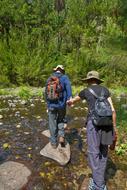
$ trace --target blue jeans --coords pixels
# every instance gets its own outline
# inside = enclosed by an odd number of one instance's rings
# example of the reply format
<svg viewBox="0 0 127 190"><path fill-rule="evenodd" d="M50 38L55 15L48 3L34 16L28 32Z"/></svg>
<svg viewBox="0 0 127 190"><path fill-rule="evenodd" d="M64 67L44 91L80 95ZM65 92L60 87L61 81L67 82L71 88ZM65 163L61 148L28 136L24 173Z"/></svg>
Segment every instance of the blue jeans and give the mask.
<svg viewBox="0 0 127 190"><path fill-rule="evenodd" d="M50 133L51 134L50 141L52 144L56 144L57 142L57 138L61 136L64 137L65 134L64 129L64 122L66 113L66 109L65 108L63 109L58 109L48 110L48 121Z"/></svg>
<svg viewBox="0 0 127 190"><path fill-rule="evenodd" d="M106 188L105 183L104 177L105 173L106 166L107 162L108 150L108 145L103 145L100 143L101 135L101 130L96 130L96 129L93 125L91 120L90 119L87 123L87 135L88 153L88 157L89 165L92 171L93 183L93 188L89 188L89 189L94 190L104 190Z"/></svg>

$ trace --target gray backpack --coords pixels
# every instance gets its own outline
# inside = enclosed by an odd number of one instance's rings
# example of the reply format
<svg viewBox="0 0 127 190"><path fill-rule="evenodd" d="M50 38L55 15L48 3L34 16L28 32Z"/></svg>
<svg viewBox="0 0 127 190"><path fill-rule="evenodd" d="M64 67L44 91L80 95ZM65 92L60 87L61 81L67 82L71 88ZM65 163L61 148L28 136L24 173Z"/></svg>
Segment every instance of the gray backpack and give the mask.
<svg viewBox="0 0 127 190"><path fill-rule="evenodd" d="M93 89L89 88L88 89L91 93L96 99L94 108L95 109L91 110L92 117L92 121L95 126L102 127L108 127L113 125L112 122L112 112L110 104L107 99L104 95L104 91L102 87L101 95L99 96L95 93Z"/></svg>

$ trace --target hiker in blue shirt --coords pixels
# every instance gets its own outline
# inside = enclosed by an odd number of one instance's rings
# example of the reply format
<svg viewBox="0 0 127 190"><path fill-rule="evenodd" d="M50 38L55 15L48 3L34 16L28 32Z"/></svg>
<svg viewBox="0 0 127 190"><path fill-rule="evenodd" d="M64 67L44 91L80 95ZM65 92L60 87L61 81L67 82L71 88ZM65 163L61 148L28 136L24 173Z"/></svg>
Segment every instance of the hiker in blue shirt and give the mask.
<svg viewBox="0 0 127 190"><path fill-rule="evenodd" d="M61 144L61 146L65 146L64 131L64 125L66 113L66 102L72 97L72 93L70 81L67 75L65 75L65 70L63 66L64 65L58 65L57 67L52 70L54 71L53 74L48 79L46 83L46 91L45 95L47 104L48 114L48 121L50 133L51 137L50 138L51 146L56 149L59 142ZM58 79L60 84L59 84L56 85L54 81L56 80L57 79ZM51 77L53 81L51 83ZM62 89L60 90L58 90L58 88ZM59 87L57 86L59 85Z"/></svg>
<svg viewBox="0 0 127 190"><path fill-rule="evenodd" d="M105 182L105 173L108 155L108 145L112 150L114 147L114 141L115 143L117 138L116 131L117 131L116 126L116 115L115 111L109 91L106 87L105 87L99 84L103 82L102 78L101 80L97 71L91 71L87 73L87 78L83 79L82 80L88 84L88 88L83 89L77 96L67 102L69 106L70 105L80 100L84 100L85 99L87 101L89 110L87 118L86 130L87 136L88 157L89 165L91 169L92 173L92 178L91 178L88 186L88 190L107 190L107 188ZM108 101L112 111L112 125L110 126L96 126L93 120L94 119L93 115L95 110L95 104L97 99L96 97L102 97L102 91L103 93L103 97Z"/></svg>

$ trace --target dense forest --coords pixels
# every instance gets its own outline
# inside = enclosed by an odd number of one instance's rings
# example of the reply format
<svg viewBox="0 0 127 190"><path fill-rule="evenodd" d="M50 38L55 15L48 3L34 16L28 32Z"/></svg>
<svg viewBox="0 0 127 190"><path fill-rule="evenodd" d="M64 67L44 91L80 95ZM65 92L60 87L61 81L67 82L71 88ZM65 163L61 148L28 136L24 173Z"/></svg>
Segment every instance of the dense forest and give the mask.
<svg viewBox="0 0 127 190"><path fill-rule="evenodd" d="M43 86L48 75L52 72L52 68L58 64L62 64L66 67L66 72L69 76L73 84L81 84L80 79L86 76L86 73L90 70L97 70L101 73L101 77L105 78L105 83L109 85L112 84L127 86L127 0L0 0L0 86L7 87L12 84L18 86L23 84L27 84L33 86Z"/></svg>

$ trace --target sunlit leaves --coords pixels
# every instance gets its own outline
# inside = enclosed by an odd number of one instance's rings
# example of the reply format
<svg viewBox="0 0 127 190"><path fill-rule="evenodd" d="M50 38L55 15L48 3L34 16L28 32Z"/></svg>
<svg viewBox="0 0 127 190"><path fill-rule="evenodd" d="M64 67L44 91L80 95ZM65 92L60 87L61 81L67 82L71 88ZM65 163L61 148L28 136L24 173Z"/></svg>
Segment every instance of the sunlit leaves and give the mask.
<svg viewBox="0 0 127 190"><path fill-rule="evenodd" d="M9 143L4 143L3 146L4 149L9 149L11 147Z"/></svg>
<svg viewBox="0 0 127 190"><path fill-rule="evenodd" d="M98 70L107 80L107 76L113 78L114 72L111 72L112 65L115 65L115 77L118 77L118 80L123 82L123 78L121 70L125 72L125 82L127 75L125 65L119 66L123 63L117 59L115 63L112 64L112 57L116 57L125 54L127 47L126 39L127 33L126 29L127 23L127 16L126 14L127 4L125 0L120 1L118 0L105 0L107 1L95 0L48 0L21 0L17 1L11 0L0 1L0 48L1 52L0 63L0 80L2 85L9 86L9 82L18 85L27 84L35 86L43 86L47 78L52 71L52 68L58 64L62 64L66 67L66 71L73 83L80 83L80 78L85 75L89 70L94 69Z"/></svg>

